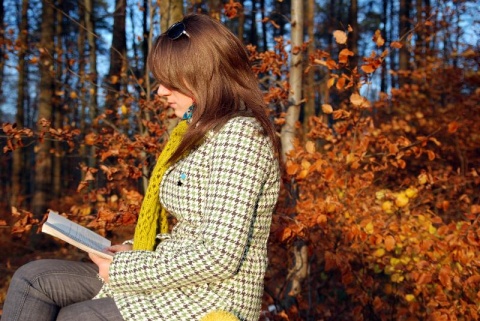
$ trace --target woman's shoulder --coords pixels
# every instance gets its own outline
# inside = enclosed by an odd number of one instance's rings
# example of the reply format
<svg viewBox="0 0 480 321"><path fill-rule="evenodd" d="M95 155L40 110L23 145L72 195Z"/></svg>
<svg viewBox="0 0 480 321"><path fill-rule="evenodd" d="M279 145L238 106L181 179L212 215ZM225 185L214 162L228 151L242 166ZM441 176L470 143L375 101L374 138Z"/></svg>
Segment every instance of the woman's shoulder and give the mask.
<svg viewBox="0 0 480 321"><path fill-rule="evenodd" d="M269 140L268 135L267 136L260 122L255 117L245 116L234 116L220 126L208 131L205 137L205 142L218 142L216 143L227 142L230 144L241 141L245 142L248 141L255 141L263 145Z"/></svg>
<svg viewBox="0 0 480 321"><path fill-rule="evenodd" d="M262 133L263 129L259 121L255 117L247 116L235 116L228 120L217 132L239 131L245 134Z"/></svg>

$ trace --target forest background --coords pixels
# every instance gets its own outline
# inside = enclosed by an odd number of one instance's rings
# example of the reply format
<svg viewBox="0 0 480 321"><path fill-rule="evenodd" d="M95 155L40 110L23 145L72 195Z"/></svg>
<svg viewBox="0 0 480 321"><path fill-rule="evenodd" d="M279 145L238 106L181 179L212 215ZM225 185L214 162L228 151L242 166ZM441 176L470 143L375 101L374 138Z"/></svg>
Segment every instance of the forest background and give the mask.
<svg viewBox="0 0 480 321"><path fill-rule="evenodd" d="M307 0L209 1L43 0L0 0L0 145L3 149L0 160L0 226L0 312L11 275L23 263L37 258L56 257L85 260L85 254L36 231L50 208L58 211L116 241L130 237L152 166L174 123L163 101L153 95L154 88L145 60L153 39L186 12L203 12L220 20L244 41L281 139L285 163L281 197L274 215L261 320L479 320L480 299L480 177L480 100L479 7L477 1L415 0Z"/></svg>

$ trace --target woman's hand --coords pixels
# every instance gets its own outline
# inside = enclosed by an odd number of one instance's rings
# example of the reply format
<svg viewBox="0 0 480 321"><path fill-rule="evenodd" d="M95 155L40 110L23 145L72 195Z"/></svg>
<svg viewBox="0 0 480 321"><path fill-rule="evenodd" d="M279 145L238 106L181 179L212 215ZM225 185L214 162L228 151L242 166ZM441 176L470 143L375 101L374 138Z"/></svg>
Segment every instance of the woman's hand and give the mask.
<svg viewBox="0 0 480 321"><path fill-rule="evenodd" d="M98 266L99 270L98 274L104 281L104 282L108 283L109 279L109 270L111 262L111 260L103 258L94 254L89 253L89 256L92 261ZM132 249L132 245L128 244L117 244L119 245L114 245L109 247L105 249L105 252L114 253L133 250Z"/></svg>
<svg viewBox="0 0 480 321"><path fill-rule="evenodd" d="M118 244L109 247L105 249L108 252L115 253L119 252L128 251L132 250L132 245L130 244Z"/></svg>
<svg viewBox="0 0 480 321"><path fill-rule="evenodd" d="M89 253L89 256L92 261L98 266L99 270L98 275L102 278L105 283L108 283L109 279L109 268L111 263L110 259L103 258L95 254Z"/></svg>

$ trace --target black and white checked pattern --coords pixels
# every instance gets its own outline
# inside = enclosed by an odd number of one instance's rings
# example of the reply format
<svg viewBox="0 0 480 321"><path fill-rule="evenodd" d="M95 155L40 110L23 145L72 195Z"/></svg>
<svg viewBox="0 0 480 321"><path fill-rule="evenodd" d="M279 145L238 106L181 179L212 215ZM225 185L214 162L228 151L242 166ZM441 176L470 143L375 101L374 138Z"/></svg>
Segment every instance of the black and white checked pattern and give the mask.
<svg viewBox="0 0 480 321"><path fill-rule="evenodd" d="M267 241L270 229L271 215L278 196L279 186L279 169L268 138L260 133L261 127L254 118L236 117L227 122L223 128L186 157L168 169L162 181L160 199L165 208L179 220L168 239L162 241L155 251L131 251L116 254L110 269L110 284L104 287L97 297L108 295L113 297L125 320L198 320L210 310L223 310L233 312L242 320L258 320L263 292L264 275L267 263ZM179 185L179 180L182 173L184 177Z"/></svg>

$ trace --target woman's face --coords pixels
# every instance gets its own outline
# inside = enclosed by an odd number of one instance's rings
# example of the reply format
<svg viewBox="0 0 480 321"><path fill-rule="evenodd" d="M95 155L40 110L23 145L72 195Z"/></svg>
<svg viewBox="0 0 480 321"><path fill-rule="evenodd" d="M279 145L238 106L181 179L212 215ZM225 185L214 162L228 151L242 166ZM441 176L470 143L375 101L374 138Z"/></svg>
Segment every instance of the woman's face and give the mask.
<svg viewBox="0 0 480 321"><path fill-rule="evenodd" d="M175 115L181 119L185 113L188 109L193 103L193 99L192 98L181 93L177 91L169 89L160 84L156 94L167 99L168 105L170 107L174 110Z"/></svg>

